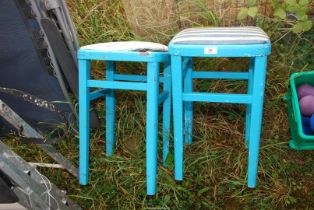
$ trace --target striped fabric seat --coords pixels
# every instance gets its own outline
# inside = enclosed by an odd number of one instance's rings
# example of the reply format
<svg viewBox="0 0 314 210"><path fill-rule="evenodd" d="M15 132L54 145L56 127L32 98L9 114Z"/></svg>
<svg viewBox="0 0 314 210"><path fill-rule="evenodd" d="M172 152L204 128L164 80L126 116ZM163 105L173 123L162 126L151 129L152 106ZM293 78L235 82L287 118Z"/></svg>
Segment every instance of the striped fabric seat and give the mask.
<svg viewBox="0 0 314 210"><path fill-rule="evenodd" d="M250 26L246 27L221 27L199 28L191 28L183 30L174 37L171 42L173 44L183 44L204 45L221 45L244 44L261 44L269 42L269 38L265 32L261 29L257 27Z"/></svg>

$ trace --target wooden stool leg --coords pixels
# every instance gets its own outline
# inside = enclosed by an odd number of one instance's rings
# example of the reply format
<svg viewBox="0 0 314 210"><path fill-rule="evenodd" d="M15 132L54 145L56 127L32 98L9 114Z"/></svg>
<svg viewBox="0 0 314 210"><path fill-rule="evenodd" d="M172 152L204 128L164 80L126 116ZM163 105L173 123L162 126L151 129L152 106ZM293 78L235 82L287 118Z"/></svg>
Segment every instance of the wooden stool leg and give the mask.
<svg viewBox="0 0 314 210"><path fill-rule="evenodd" d="M163 132L162 130L163 138L163 165L166 166L166 159L169 152L169 146L171 119L171 67L170 63L165 63L164 74L164 91L168 92L168 97L163 103Z"/></svg>
<svg viewBox="0 0 314 210"><path fill-rule="evenodd" d="M111 156L113 152L113 147L115 144L115 92L114 90L110 90L109 94L106 95L106 154L107 156ZM111 61L107 61L106 64L106 80L109 81L114 81L115 67L115 63Z"/></svg>
<svg viewBox="0 0 314 210"><path fill-rule="evenodd" d="M246 116L245 131L245 139L246 145L248 148L250 135L251 117L251 104L247 104ZM248 86L248 94L251 95L253 91L253 78L254 58L251 58L250 61L249 71Z"/></svg>
<svg viewBox="0 0 314 210"><path fill-rule="evenodd" d="M173 112L174 134L174 148L175 170L175 179L178 180L183 180L183 109L182 88L183 90L182 83L182 57L180 56L172 56L171 58L172 74L172 78L173 108Z"/></svg>
<svg viewBox="0 0 314 210"><path fill-rule="evenodd" d="M80 149L79 147L80 153L79 168L79 181L82 186L88 184L88 180L89 156L89 149L90 127L90 115L89 108L90 110L89 89L87 83L90 77L90 61L86 60L79 60L79 143Z"/></svg>
<svg viewBox="0 0 314 210"><path fill-rule="evenodd" d="M157 166L157 156L158 134L158 106L159 84L159 63L148 63L147 84L147 104L146 127L146 167L147 173L146 171L147 181L147 195L155 195L156 191Z"/></svg>
<svg viewBox="0 0 314 210"><path fill-rule="evenodd" d="M263 107L264 93L265 85L266 71L267 58L266 56L262 57L255 57L253 84L253 93L252 91L253 98L251 108L251 116L250 137L248 157L248 187L253 188L256 186L257 173L258 167L259 147L262 122Z"/></svg>
<svg viewBox="0 0 314 210"><path fill-rule="evenodd" d="M190 144L192 143L193 123L193 102L191 101L187 101L185 102L184 103L184 123L185 121L184 127L185 129L184 130L185 144ZM193 73L192 64L192 59L190 58L184 58L188 60L186 63L186 66L182 68L186 68L186 74L184 78L184 92L187 93L191 93L193 90L193 84L192 71Z"/></svg>

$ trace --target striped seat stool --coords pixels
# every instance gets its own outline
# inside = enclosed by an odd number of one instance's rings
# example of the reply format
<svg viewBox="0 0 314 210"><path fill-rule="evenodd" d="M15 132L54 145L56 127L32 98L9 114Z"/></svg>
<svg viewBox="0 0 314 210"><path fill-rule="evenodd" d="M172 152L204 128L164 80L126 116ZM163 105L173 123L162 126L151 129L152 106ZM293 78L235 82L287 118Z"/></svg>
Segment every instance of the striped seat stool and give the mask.
<svg viewBox="0 0 314 210"><path fill-rule="evenodd" d="M270 53L271 45L269 38L263 30L257 27L218 27L216 28L193 28L184 30L176 35L169 44L169 54L171 55L172 77L173 107L174 126L175 176L175 180L183 180L183 141L188 144L192 143L193 102L237 103L240 104L246 104L247 108L246 117L246 143L248 147L248 187L254 188L256 183L259 149L262 117L267 58ZM231 72L209 71L193 71L192 62L193 57L213 58L218 57L242 57L247 58L251 61L247 72ZM193 79L200 79L219 79L242 80L248 80L248 90L247 94L213 93L198 92L193 91Z"/></svg>
<svg viewBox="0 0 314 210"><path fill-rule="evenodd" d="M146 128L146 175L147 195L154 195L156 191L157 165L158 122L158 105L163 104L163 158L165 162L168 151L170 126L171 96L171 82L170 59L167 51L168 47L161 44L146 42L141 42L133 41L131 42L117 42L103 43L85 46L81 48L78 53L79 73L79 122L80 154L80 166L79 170L80 180L80 184L84 185L88 184L89 154L89 140L90 136L89 117L90 101L97 99L101 97L106 97L106 153L109 157L113 151L113 146L115 143L115 90L126 90L147 91ZM147 63L147 75L119 74L116 71L116 62L140 62ZM106 61L106 78L96 80L90 78L90 62L94 60ZM164 69L163 73L160 77L160 64L163 64ZM163 85L163 91L159 94L159 88L161 82ZM97 89L92 91L91 88Z"/></svg>

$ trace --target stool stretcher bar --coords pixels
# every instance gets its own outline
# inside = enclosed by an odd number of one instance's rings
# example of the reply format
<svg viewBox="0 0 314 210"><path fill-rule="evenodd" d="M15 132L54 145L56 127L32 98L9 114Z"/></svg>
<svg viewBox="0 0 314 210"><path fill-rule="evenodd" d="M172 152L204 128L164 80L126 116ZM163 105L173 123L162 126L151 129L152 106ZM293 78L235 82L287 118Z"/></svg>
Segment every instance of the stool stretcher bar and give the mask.
<svg viewBox="0 0 314 210"><path fill-rule="evenodd" d="M249 76L250 75L246 72L228 72L210 71L193 71L192 74L192 78L195 79L222 79L239 80L248 80Z"/></svg>
<svg viewBox="0 0 314 210"><path fill-rule="evenodd" d="M147 77L142 75L138 75L124 74L114 74L114 80L122 81L126 81L141 82L145 82L147 81ZM159 82L164 83L164 77L160 77L159 80Z"/></svg>
<svg viewBox="0 0 314 210"><path fill-rule="evenodd" d="M97 90L93 92L89 93L89 100L92 101L104 96L108 95L110 92L110 90L108 89L100 89L102 90Z"/></svg>
<svg viewBox="0 0 314 210"><path fill-rule="evenodd" d="M162 92L159 96L158 103L158 104L162 104L169 96L169 92L167 91Z"/></svg>
<svg viewBox="0 0 314 210"><path fill-rule="evenodd" d="M103 97L109 94L110 93L110 89L100 89L102 90L97 90L89 94L89 99L90 101L95 100L101 97ZM167 91L162 92L159 96L158 103L159 104L160 104L164 102L169 96L169 92Z"/></svg>
<svg viewBox="0 0 314 210"><path fill-rule="evenodd" d="M147 81L147 77L142 75L138 75L124 74L114 74L114 80L125 81L143 82L146 82Z"/></svg>
<svg viewBox="0 0 314 210"><path fill-rule="evenodd" d="M191 93L185 93L181 96L183 97L183 101L190 101L207 102L226 103L230 103L247 104L251 104L252 102L252 97L251 95L243 94L236 94L216 93L206 93L195 92Z"/></svg>
<svg viewBox="0 0 314 210"><path fill-rule="evenodd" d="M88 80L87 82L87 86L90 88L102 88L106 89L107 88L118 90L131 90L146 91L147 89L147 85L146 83L130 82L112 81L106 81L92 80Z"/></svg>

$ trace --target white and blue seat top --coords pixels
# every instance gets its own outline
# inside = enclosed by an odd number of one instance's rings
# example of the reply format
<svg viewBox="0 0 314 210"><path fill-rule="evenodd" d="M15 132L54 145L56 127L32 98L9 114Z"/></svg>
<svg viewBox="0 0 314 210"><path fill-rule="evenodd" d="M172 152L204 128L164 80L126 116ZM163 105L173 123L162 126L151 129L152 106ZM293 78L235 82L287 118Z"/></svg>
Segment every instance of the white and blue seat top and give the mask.
<svg viewBox="0 0 314 210"><path fill-rule="evenodd" d="M252 26L247 26L245 27L218 27L196 28L192 28L186 29L177 34L171 41L170 44L194 45L231 45L254 44L262 44L270 42L268 35L264 32L261 28Z"/></svg>
<svg viewBox="0 0 314 210"><path fill-rule="evenodd" d="M119 42L113 42L101 43L84 46L79 49L84 50L102 51L106 52L115 51L145 51L160 52L164 52L168 51L168 47L162 44L150 42L136 41L121 41Z"/></svg>

